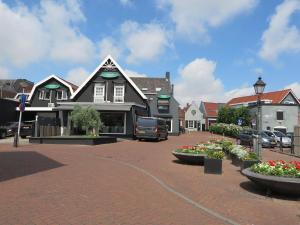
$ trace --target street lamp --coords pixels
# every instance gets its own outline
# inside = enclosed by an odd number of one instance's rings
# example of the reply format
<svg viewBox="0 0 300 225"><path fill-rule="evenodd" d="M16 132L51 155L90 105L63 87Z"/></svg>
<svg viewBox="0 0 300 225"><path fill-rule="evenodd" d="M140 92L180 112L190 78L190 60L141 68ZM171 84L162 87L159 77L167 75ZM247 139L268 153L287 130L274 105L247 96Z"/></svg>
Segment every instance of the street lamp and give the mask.
<svg viewBox="0 0 300 225"><path fill-rule="evenodd" d="M253 86L255 90L255 92L257 96L257 105L258 109L257 116L257 124L258 138L258 142L256 150L257 156L258 154L259 159L262 159L261 148L262 150L262 142L261 138L262 126L262 121L261 104L261 96L263 93L266 85L267 84L263 82L261 77L259 77L255 84Z"/></svg>

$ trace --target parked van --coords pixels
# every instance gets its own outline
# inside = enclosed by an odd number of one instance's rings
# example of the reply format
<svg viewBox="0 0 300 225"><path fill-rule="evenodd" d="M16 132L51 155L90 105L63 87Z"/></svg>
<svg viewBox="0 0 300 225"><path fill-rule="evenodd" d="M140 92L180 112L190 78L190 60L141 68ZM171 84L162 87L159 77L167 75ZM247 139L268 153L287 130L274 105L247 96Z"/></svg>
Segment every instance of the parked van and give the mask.
<svg viewBox="0 0 300 225"><path fill-rule="evenodd" d="M139 140L145 139L160 140L167 140L168 138L168 125L166 124L166 120L160 118L152 117L139 117L136 124L136 138Z"/></svg>

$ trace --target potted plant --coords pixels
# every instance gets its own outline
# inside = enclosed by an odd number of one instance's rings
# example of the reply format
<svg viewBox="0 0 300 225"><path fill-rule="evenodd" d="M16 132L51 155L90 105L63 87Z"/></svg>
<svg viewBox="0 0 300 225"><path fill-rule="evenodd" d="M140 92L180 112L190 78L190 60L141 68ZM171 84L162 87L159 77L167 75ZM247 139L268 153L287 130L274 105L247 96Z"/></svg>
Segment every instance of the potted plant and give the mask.
<svg viewBox="0 0 300 225"><path fill-rule="evenodd" d="M202 164L203 166L204 160L205 155L206 157L207 148L203 145L199 144L201 145L191 146L182 146L173 151L172 152L173 155L179 160L184 163L189 164Z"/></svg>
<svg viewBox="0 0 300 225"><path fill-rule="evenodd" d="M270 161L254 164L252 167L242 170L242 174L259 186L267 190L267 193L274 192L279 193L285 195L293 195L300 196L300 161L294 161L288 162L281 160L270 160Z"/></svg>
<svg viewBox="0 0 300 225"><path fill-rule="evenodd" d="M223 159L225 154L224 153L223 151L210 151L207 153L207 157L205 157L204 162L204 171L205 173L216 174L222 174L222 159Z"/></svg>
<svg viewBox="0 0 300 225"><path fill-rule="evenodd" d="M236 166L240 166L241 163L241 159L247 155L248 153L248 152L243 146L239 145L236 145L232 148L231 153L232 164Z"/></svg>
<svg viewBox="0 0 300 225"><path fill-rule="evenodd" d="M260 162L256 153L252 152L249 152L247 155L242 158L241 164L240 167L241 165L241 170L246 169L244 168L248 168L254 165L255 164Z"/></svg>

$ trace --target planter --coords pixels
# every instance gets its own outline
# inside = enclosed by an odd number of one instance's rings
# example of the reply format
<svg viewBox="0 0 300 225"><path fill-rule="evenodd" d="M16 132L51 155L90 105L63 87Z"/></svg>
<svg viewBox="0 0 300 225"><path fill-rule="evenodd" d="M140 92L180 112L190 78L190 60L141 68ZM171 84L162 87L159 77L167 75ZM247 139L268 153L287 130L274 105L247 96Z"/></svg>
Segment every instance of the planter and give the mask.
<svg viewBox="0 0 300 225"><path fill-rule="evenodd" d="M285 177L269 176L260 174L250 171L250 167L246 169L242 170L242 174L246 176L246 177L257 185L266 190L269 191L285 195L289 195L300 196L300 178L291 178Z"/></svg>
<svg viewBox="0 0 300 225"><path fill-rule="evenodd" d="M206 154L192 154L184 153L180 153L173 151L172 150L172 154L179 160L184 163L189 164L194 164L203 165L204 161L204 156L205 158Z"/></svg>
<svg viewBox="0 0 300 225"><path fill-rule="evenodd" d="M241 165L240 163L241 170L248 168L255 164L261 162L258 160L241 160Z"/></svg>
<svg viewBox="0 0 300 225"><path fill-rule="evenodd" d="M232 154L231 158L232 160L232 164L235 166L239 167L241 165L241 161L236 155Z"/></svg>
<svg viewBox="0 0 300 225"><path fill-rule="evenodd" d="M204 162L204 172L210 174L222 174L222 160L220 159L214 159L205 157Z"/></svg>

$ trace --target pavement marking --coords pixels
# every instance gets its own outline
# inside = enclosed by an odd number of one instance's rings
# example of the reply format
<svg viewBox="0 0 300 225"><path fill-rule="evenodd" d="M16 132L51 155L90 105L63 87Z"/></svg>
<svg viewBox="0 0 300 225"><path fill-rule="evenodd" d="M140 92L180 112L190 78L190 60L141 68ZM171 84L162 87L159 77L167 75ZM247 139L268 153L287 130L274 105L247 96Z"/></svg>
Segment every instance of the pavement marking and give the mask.
<svg viewBox="0 0 300 225"><path fill-rule="evenodd" d="M195 207L202 210L211 215L229 224L234 225L239 225L238 223L230 219L225 217L218 213L194 201L188 197L172 188L160 179L147 171L130 163L125 162L120 160L114 159L111 157L103 157L97 156L100 158L104 160L110 161L130 167L146 175L156 181L158 184L169 192L174 194L180 198L184 200Z"/></svg>

